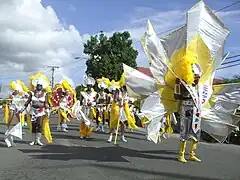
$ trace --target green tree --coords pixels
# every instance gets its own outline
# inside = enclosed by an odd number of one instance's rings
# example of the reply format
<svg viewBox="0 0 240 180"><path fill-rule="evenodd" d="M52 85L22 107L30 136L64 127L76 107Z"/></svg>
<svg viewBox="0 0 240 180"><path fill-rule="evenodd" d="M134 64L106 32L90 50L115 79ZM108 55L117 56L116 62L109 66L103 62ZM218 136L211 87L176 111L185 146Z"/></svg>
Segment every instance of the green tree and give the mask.
<svg viewBox="0 0 240 180"><path fill-rule="evenodd" d="M81 91L83 91L85 87L82 85L78 85L78 87L77 85L75 89L76 93L76 96L79 101L81 98Z"/></svg>
<svg viewBox="0 0 240 180"><path fill-rule="evenodd" d="M97 78L106 77L110 79L119 80L123 71L122 62L131 67L136 68L137 64L136 63L136 59L138 55L138 51L134 49L132 45L132 41L130 37L130 33L125 31L124 33L119 32L115 32L112 37L108 37L102 33L99 35L89 37L91 38L84 45L84 53L90 56L86 63L87 67L86 74L91 74L92 77L96 79Z"/></svg>
<svg viewBox="0 0 240 180"><path fill-rule="evenodd" d="M240 83L240 75L234 75L236 76L232 76L234 77L230 79L225 78L223 83L225 84L230 83Z"/></svg>

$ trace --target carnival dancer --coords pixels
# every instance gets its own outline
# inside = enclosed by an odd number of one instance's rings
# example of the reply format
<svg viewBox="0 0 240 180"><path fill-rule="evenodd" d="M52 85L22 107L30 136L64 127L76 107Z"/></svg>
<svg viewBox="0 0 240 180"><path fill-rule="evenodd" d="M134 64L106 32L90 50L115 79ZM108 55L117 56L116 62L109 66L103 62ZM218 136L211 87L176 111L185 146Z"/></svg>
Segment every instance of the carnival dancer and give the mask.
<svg viewBox="0 0 240 180"><path fill-rule="evenodd" d="M113 137L113 132L116 128L116 136L117 138L118 128L120 125L121 139L123 142L127 142L126 138L125 140L124 131L125 127L124 122L127 121L128 121L129 126L133 128L137 128L133 121L132 117L130 115L130 111L128 105L128 97L126 93L122 93L120 90L120 83L113 80L112 82L112 86L110 86L109 90L112 91L113 95L113 100L111 108L110 121L110 135L108 141L109 142L111 142ZM115 142L116 144L116 140L115 138Z"/></svg>
<svg viewBox="0 0 240 180"><path fill-rule="evenodd" d="M138 129L137 125L136 124L135 117L130 108L129 105L130 100L134 100L133 99L129 97L126 85L125 86L125 82L124 73L123 73L120 79L119 83L121 87L120 90L121 90L121 94L123 99L123 108L125 116L126 120L125 118L124 124L126 125L126 128L129 128L132 132L133 130L134 129Z"/></svg>
<svg viewBox="0 0 240 180"><path fill-rule="evenodd" d="M96 98L96 125L97 123L96 131L102 130L100 131L104 132L105 119L108 117L106 117L107 115L106 111L107 109L107 93L105 91L106 88L108 87L107 80L109 81L108 79L103 77L104 78L98 79L97 78L98 88L101 90L97 93ZM100 122L102 122L101 128L100 126Z"/></svg>
<svg viewBox="0 0 240 180"><path fill-rule="evenodd" d="M22 115L21 110L24 106L24 104L26 101L28 96L27 91L28 93L28 88L26 87L24 83L18 80L17 81L13 81L10 83L10 87L13 91L9 98L9 102L6 106L5 111L5 121L7 125L8 129L9 128L12 122L14 116L15 114L19 123ZM25 121L21 122L24 123L24 122Z"/></svg>
<svg viewBox="0 0 240 180"><path fill-rule="evenodd" d="M42 146L44 144L41 142L42 130L44 130L44 135L48 142L51 142L51 136L50 132L48 119L48 115L47 111L49 107L47 93L51 91L48 79L43 74L39 73L34 76L30 76L30 83L32 91L29 93L29 97L26 103L25 104L25 109L21 110L23 111L27 108L30 103L30 114L32 125L31 129L32 131L32 143L31 141L29 145L34 145L34 144Z"/></svg>
<svg viewBox="0 0 240 180"><path fill-rule="evenodd" d="M5 110L4 120L7 125L7 130L4 135L8 135L9 129L12 123L15 114L17 121L21 123L22 127L25 123L24 117L25 115L25 111L20 112L24 107L25 102L26 102L28 97L28 93L26 92L30 91L28 89L22 81L18 80L14 81L13 80L10 84L10 88L12 89L12 93L9 98L8 102L5 106ZM13 136L10 137L11 143L12 145L16 145L14 143Z"/></svg>
<svg viewBox="0 0 240 180"><path fill-rule="evenodd" d="M231 119L231 126L235 127L234 123L240 119L233 115L229 116L223 112L220 113L215 109L210 101L213 94L213 79L217 69L226 58L224 54L224 44L230 32L226 26L203 1L200 1L187 11L187 19L186 24L174 30L170 33L164 36L159 38L150 21L148 19L147 30L141 40L142 45L145 52L148 57L150 69L154 78L150 78L143 75L139 76L139 73L126 66L124 68L124 73L126 72L127 85L129 89L134 90L134 93L148 100L151 95L157 96L157 102L152 99L146 103L146 109L141 108L141 110L148 118L150 122L151 128L148 128L148 133L149 139L157 143L159 138L159 132L160 122L163 116L180 111L181 117L181 140L178 161L186 163L184 155L186 146L186 141L190 140L191 144L190 151L190 160L200 162L201 160L195 156L196 149L200 134L201 129L209 134L220 142L228 133L219 132L219 127L227 129L231 131L226 122L225 118ZM201 122L205 125L201 127ZM221 139L218 138L221 133ZM141 80L141 84L137 82Z"/></svg>
<svg viewBox="0 0 240 180"><path fill-rule="evenodd" d="M69 106L68 105L68 97L69 93L70 92L66 91L62 93L62 97L60 101L59 110L58 109L59 113L60 123L57 128L58 131L68 132L67 127L67 121L71 121L69 119L69 115L71 114L71 110Z"/></svg>
<svg viewBox="0 0 240 180"><path fill-rule="evenodd" d="M67 80L63 80L63 81L56 85L55 86L53 90L52 97L52 101L51 103L53 107L52 109L57 111L59 116L59 119L57 129L59 131L68 132L67 127L67 121L70 121L70 119L72 116L71 110L72 106L76 103L76 94L74 89L70 85L68 81Z"/></svg>
<svg viewBox="0 0 240 180"><path fill-rule="evenodd" d="M96 93L92 87L95 83L95 81L92 77L88 76L84 76L84 86L87 87L84 91L81 91L81 94L83 98L83 111L85 115L91 122L92 123L96 116L96 113L94 107L96 103L95 102ZM79 128L80 133L80 137L81 139L85 138L89 138L91 136L93 128L85 124L84 121L81 121L80 124L80 130Z"/></svg>
<svg viewBox="0 0 240 180"><path fill-rule="evenodd" d="M120 86L118 82L112 81L112 86L110 86L109 90L112 92L113 96L113 100L111 108L110 117L110 129L109 133L110 135L108 141L109 142L111 142L113 137L113 133L115 129L116 131L117 134L118 132L118 126L120 126L121 138L121 139L123 142L127 142L124 135L124 121L127 119L125 113L124 114L123 103L124 99L123 98L120 90Z"/></svg>
<svg viewBox="0 0 240 180"><path fill-rule="evenodd" d="M187 87L187 85L185 81L180 79L176 79L175 92L174 90L175 98L176 99L180 101L180 143L179 156L178 160L181 162L187 162L184 156L186 148L186 141L189 140L190 142L190 155L189 160L194 161L201 162L201 160L195 156L196 151L198 142L199 142L200 138L201 129L199 127L196 132L192 127L194 126L195 121L201 122L201 110L199 105L195 103L192 95L186 87ZM200 66L193 63L194 82L191 87L189 84L189 86L195 95L195 99L196 98L198 103L200 103L199 101L198 86L199 81L202 71ZM200 124L196 124L196 128L198 125Z"/></svg>

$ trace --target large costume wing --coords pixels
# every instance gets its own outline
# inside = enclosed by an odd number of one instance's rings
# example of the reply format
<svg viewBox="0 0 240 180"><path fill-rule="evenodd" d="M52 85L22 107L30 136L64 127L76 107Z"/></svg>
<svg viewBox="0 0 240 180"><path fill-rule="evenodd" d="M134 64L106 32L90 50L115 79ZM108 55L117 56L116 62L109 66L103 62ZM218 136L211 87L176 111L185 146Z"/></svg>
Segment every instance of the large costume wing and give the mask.
<svg viewBox="0 0 240 180"><path fill-rule="evenodd" d="M178 104L174 98L174 87L176 76L173 71L171 59L175 52L184 46L184 44L186 37L186 26L182 26L181 28L175 30L162 38L158 37L150 21L148 21L147 26L147 31L141 40L142 46L148 58L149 64L150 69L158 85L158 91L161 97L163 97L162 102L169 113L176 112L178 108Z"/></svg>
<svg viewBox="0 0 240 180"><path fill-rule="evenodd" d="M204 106L203 111L202 120L203 118L202 125L202 129L210 135L219 142L223 142L232 131L237 128L237 126L240 120L240 116L236 115L235 113L240 104L240 83L237 83L233 84L225 84L217 85L213 86L213 94L209 102Z"/></svg>
<svg viewBox="0 0 240 180"><path fill-rule="evenodd" d="M144 99L141 107L141 111L144 115L149 121L147 128L148 139L154 142L154 143L158 143L159 139L159 132L162 125L162 121L164 116L166 113L165 107L164 106L161 102L160 95L157 93L155 93Z"/></svg>
<svg viewBox="0 0 240 180"><path fill-rule="evenodd" d="M123 65L124 73L125 83L127 87L130 98L131 97L141 98L141 99L145 98L158 90L157 85L154 79L144 74L139 71L128 66L124 64Z"/></svg>

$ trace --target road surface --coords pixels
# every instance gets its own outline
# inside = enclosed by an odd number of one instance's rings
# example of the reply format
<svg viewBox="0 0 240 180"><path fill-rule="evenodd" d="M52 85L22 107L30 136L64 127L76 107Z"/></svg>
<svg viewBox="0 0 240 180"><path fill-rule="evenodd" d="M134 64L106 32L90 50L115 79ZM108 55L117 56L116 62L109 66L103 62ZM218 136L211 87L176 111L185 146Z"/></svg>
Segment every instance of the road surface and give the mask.
<svg viewBox="0 0 240 180"><path fill-rule="evenodd" d="M59 132L55 132L57 119L51 118L52 133L54 140L53 144L42 147L36 146L30 147L28 144L31 138L26 128L23 140L16 140L17 147L7 148L4 141L4 133L6 129L5 125L0 124L0 153L1 157L0 166L0 180L87 180L156 180L174 180L186 180L190 179L197 180L240 180L240 147L233 145L226 145L201 143L198 149L198 154L204 162L200 163L189 162L183 165L177 161L178 140L175 136L156 145L146 140L143 132L126 133L128 143L119 142L117 147L113 144L105 143L108 138L107 134L99 133L93 133L93 139L88 141L84 140L80 140L78 130L78 122L74 121L69 126L69 133ZM0 117L2 120L2 112Z"/></svg>

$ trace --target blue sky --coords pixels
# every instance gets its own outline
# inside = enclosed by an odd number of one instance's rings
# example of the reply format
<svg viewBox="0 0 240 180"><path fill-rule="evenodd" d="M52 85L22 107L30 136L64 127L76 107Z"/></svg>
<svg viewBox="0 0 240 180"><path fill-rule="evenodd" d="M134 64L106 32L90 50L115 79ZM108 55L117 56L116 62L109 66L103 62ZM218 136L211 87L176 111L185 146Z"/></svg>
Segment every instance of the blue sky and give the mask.
<svg viewBox="0 0 240 180"><path fill-rule="evenodd" d="M173 0L169 1L155 0L114 0L116 1L110 0L42 0L42 4L46 6L50 5L56 12L60 21L66 25L72 24L76 27L82 36L92 35L102 31L109 35L115 31L130 30L136 43L133 44L137 49L141 51L138 60L138 66L147 66L147 62L141 49L140 43L136 42L144 31L147 17L151 19L154 25L161 26L157 28L158 32L165 31L176 26L183 24L185 20L183 13L197 2L197 0ZM240 24L240 3L236 5L224 10L218 14L224 21L231 30L231 34L227 40L226 51L230 51L232 55L236 54L240 54L240 46L239 42L240 30L239 26ZM237 1L233 0L205 0L205 2L211 9L217 10L230 4ZM227 76L229 77L237 73L236 71L229 73L229 71L224 70L217 74L220 76ZM84 73L80 72L74 78L78 78ZM178 18L177 13L181 14Z"/></svg>

